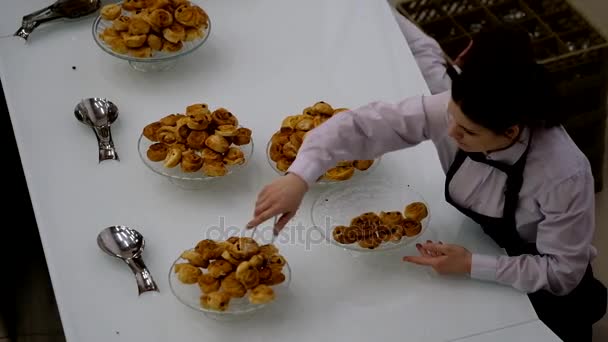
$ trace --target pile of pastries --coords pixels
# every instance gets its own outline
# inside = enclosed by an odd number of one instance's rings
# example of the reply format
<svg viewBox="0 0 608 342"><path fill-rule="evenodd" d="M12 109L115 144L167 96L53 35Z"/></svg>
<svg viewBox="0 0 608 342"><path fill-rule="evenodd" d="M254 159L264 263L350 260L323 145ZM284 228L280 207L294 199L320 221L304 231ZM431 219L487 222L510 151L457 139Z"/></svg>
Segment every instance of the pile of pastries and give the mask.
<svg viewBox="0 0 608 342"><path fill-rule="evenodd" d="M188 262L175 264L174 271L179 281L185 284L197 284L202 292L200 299L200 306L205 309L220 311L226 311L232 299L246 297L250 304L264 304L273 301L276 297L273 286L283 283L286 278L283 272L286 261L273 244L259 245L252 238L234 236L224 241L216 241L209 239L200 241L193 250L184 251L180 257Z"/></svg>
<svg viewBox="0 0 608 342"><path fill-rule="evenodd" d="M100 35L100 39L110 46L114 52L140 58L152 57L156 51L168 52L172 53L181 50L184 42L192 41L202 38L209 24L209 17L203 9L187 0L125 0L120 4L109 4L102 7L101 12L102 19L112 23Z"/></svg>
<svg viewBox="0 0 608 342"><path fill-rule="evenodd" d="M381 211L380 213L370 212L364 213L352 219L349 226L339 226L335 227L332 233L334 240L342 244L352 244L357 243L361 248L370 249L376 249L384 243L391 242L398 242L404 237L412 237L420 234L422 227L421 221L428 216L428 210L425 204L421 202L414 202L407 205L403 212L399 211Z"/></svg>
<svg viewBox="0 0 608 342"><path fill-rule="evenodd" d="M329 119L333 116L341 112L348 111L348 108L340 108L334 109L328 102L320 101L304 109L301 114L287 116L283 121L279 130L272 135L268 153L271 160L275 163L278 170L284 172L288 169L294 160L308 132L319 126ZM370 168L374 162L373 160L354 160L352 161L342 161L327 171L321 178L330 181L342 181L350 179L354 175L355 170L364 171Z"/></svg>
<svg viewBox="0 0 608 342"><path fill-rule="evenodd" d="M153 142L148 148L146 153L148 159L154 162L162 162L165 167L172 168L179 166L184 173L201 172L210 177L220 177L227 174L231 166L240 165L245 162L245 155L239 146L250 144L252 131L244 127L239 127L237 117L225 108L220 107L210 112L208 105L203 103L188 105L185 114L171 114L145 126L143 130L143 136Z"/></svg>

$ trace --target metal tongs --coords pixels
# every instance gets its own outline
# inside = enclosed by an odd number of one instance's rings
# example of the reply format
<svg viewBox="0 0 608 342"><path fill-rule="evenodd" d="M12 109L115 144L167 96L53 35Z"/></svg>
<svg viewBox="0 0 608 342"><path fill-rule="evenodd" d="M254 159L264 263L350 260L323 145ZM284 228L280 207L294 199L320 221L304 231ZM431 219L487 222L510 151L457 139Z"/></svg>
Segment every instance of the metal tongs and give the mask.
<svg viewBox="0 0 608 342"><path fill-rule="evenodd" d="M101 7L101 0L57 0L56 2L49 6L29 14L23 17L21 27L15 32L14 36L20 37L26 40L36 27L43 23L61 18L74 19L86 16L96 11Z"/></svg>
<svg viewBox="0 0 608 342"><path fill-rule="evenodd" d="M271 241L269 244L274 244L275 241L278 235L278 233L274 228L276 225L278 220L276 215L275 217L274 215L273 224L273 233ZM258 226L255 226L252 230L251 235L250 237L255 240L255 238L254 237L257 230Z"/></svg>

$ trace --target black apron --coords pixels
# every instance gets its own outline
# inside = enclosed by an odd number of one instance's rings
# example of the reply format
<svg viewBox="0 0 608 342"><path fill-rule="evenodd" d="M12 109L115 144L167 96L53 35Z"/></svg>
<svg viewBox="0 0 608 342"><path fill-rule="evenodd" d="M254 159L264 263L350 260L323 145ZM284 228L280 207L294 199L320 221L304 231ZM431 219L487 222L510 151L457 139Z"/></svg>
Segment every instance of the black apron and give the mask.
<svg viewBox="0 0 608 342"><path fill-rule="evenodd" d="M504 248L509 256L515 256L527 254L540 255L534 243L525 242L518 233L516 227L516 211L519 199L519 193L523 183L523 174L530 143L524 153L514 165L510 165L491 160L487 160L482 153L469 153L459 150L446 176L445 195L447 201L465 215L481 225L483 231L493 239L500 247ZM540 320L544 322L550 329L564 341L592 341L592 324L599 320L606 313L607 299L607 292L605 286L593 276L591 265L589 265L579 285L566 296L557 296L545 290L527 294ZM454 175L467 157L474 161L483 163L496 168L507 174L503 217L499 218L485 216L466 208L461 207L452 200L449 191L449 185Z"/></svg>

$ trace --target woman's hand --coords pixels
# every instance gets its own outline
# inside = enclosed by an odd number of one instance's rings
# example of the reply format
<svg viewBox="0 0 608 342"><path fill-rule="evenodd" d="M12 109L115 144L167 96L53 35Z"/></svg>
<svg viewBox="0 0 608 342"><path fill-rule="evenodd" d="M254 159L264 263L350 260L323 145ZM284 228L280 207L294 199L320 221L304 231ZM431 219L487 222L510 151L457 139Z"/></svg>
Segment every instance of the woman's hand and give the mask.
<svg viewBox="0 0 608 342"><path fill-rule="evenodd" d="M404 256L402 260L421 265L430 266L440 274L465 274L469 275L471 271L472 255L468 250L461 246L449 244L443 244L442 242L434 243L429 240L424 244L415 244L421 256Z"/></svg>
<svg viewBox="0 0 608 342"><path fill-rule="evenodd" d="M308 188L307 183L301 178L294 174L288 174L277 179L262 189L257 198L254 214L254 218L247 224L247 228L252 228L277 215L281 215L274 228L275 233L278 233L296 213Z"/></svg>

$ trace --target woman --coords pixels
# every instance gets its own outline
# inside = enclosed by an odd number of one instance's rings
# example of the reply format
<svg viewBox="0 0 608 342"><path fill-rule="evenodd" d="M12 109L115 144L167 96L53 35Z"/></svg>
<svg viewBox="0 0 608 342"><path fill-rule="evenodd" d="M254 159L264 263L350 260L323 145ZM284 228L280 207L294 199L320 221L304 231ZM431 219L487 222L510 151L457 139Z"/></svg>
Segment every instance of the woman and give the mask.
<svg viewBox="0 0 608 342"><path fill-rule="evenodd" d="M276 215L281 215L275 229L280 230L295 214L307 189L328 169L341 160L372 159L385 153L414 146L428 139L433 141L446 176L445 195L447 201L480 225L485 233L507 251L506 256L472 254L463 246L429 242L417 245L420 256L406 256L404 261L431 266L440 273L468 274L471 278L508 285L527 293L540 319L565 341L591 341L592 325L604 315L606 310L606 288L593 277L590 263L597 254L591 243L594 231L594 198L593 179L588 161L570 138L551 109L557 100L541 67L535 63L528 34L515 30L501 29L477 35L464 58L463 70L453 80L451 90L435 95L409 98L395 104L374 102L353 110L338 114L308 134L287 174L266 186L259 194L253 218L248 226L253 227Z"/></svg>

